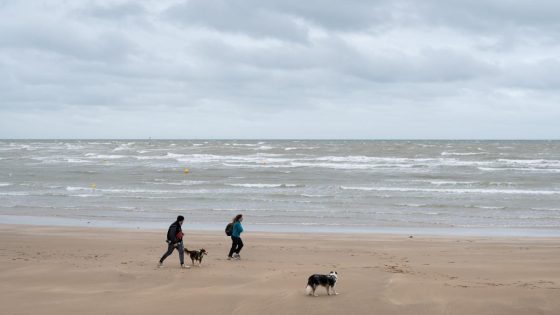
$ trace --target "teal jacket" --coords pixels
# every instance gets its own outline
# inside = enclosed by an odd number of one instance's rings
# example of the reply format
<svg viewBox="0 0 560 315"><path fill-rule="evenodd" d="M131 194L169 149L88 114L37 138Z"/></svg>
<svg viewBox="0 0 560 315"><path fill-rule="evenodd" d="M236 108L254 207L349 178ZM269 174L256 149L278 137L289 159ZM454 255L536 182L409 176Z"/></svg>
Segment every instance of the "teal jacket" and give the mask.
<svg viewBox="0 0 560 315"><path fill-rule="evenodd" d="M233 228L232 235L233 237L237 237L239 238L241 233L244 231L242 226L240 222L238 221L234 223Z"/></svg>

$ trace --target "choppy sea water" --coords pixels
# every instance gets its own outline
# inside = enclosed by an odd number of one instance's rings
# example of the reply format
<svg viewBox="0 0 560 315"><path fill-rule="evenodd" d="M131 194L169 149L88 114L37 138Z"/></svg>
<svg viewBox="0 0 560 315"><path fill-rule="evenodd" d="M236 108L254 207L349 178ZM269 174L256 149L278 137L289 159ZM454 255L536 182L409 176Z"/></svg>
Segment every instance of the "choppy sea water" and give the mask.
<svg viewBox="0 0 560 315"><path fill-rule="evenodd" d="M243 213L247 227L261 230L340 231L411 231L423 229L453 231L515 229L560 232L560 141L347 141L147 140L2 141L0 147L0 222L66 222L70 224L103 223L130 226L165 226L179 214L184 215L192 226L207 227L220 227L237 213Z"/></svg>

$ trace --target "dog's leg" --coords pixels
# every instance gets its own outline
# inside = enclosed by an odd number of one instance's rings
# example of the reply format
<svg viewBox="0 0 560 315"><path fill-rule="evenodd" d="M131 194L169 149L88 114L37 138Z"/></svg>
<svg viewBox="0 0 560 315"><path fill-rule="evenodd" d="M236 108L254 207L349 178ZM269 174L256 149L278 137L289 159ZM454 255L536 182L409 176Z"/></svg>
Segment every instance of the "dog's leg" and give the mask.
<svg viewBox="0 0 560 315"><path fill-rule="evenodd" d="M313 296L317 297L319 295L315 293L317 292L315 292L317 287L314 285L313 288Z"/></svg>
<svg viewBox="0 0 560 315"><path fill-rule="evenodd" d="M333 286L332 289L335 295L339 295L338 294L336 291L335 286Z"/></svg>
<svg viewBox="0 0 560 315"><path fill-rule="evenodd" d="M330 290L330 286L327 285L326 287L327 295L331 296L329 295L331 295Z"/></svg>

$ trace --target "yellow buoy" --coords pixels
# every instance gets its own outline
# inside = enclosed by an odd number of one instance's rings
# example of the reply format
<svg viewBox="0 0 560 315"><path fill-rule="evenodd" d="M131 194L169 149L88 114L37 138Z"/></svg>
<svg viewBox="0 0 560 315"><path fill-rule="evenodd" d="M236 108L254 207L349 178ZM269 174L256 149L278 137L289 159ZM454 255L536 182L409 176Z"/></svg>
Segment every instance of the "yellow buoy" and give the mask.
<svg viewBox="0 0 560 315"><path fill-rule="evenodd" d="M96 184L94 183L90 185L91 188L95 190L96 188Z"/></svg>
<svg viewBox="0 0 560 315"><path fill-rule="evenodd" d="M184 174L187 174L191 171L187 168L184 169Z"/></svg>

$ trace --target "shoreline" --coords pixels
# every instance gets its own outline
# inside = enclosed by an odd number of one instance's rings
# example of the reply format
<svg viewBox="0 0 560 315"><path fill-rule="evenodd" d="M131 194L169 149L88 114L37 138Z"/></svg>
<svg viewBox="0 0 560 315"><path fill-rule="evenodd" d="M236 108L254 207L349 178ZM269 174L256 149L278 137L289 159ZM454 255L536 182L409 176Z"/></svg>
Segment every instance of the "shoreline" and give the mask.
<svg viewBox="0 0 560 315"><path fill-rule="evenodd" d="M293 225L271 224L248 224L250 231L262 233L318 234L383 235L420 235L424 236L461 237L499 237L560 238L560 229L540 228L529 228L477 227L473 228L459 227L413 227L365 226L319 225ZM156 230L167 229L169 222L161 222L120 221L79 219L55 217L0 215L0 225L21 225L55 227L118 228L132 230ZM223 232L226 223L221 224L215 223L187 223L184 228L194 231L202 231Z"/></svg>
<svg viewBox="0 0 560 315"><path fill-rule="evenodd" d="M427 234L385 233L381 232L361 233L339 232L334 233L328 232L273 231L249 230L245 229L243 239L246 237L265 238L278 238L298 240L304 239L339 240L384 240L399 241L416 239L429 240L463 241L467 240L478 241L503 242L539 242L537 241L553 242L560 241L560 237L556 236L531 236L509 235L484 235L456 234L452 235L444 234ZM106 226L67 226L45 225L13 224L0 223L0 233L8 231L16 230L21 228L48 234L52 233L57 234L70 234L74 232L95 235L99 233L128 233L152 235L157 235L158 240L164 236L169 226L154 228L126 227ZM230 242L230 237L225 235L223 231L204 229L194 229L186 228L183 224L183 230L186 236L217 238L224 238L226 242Z"/></svg>

